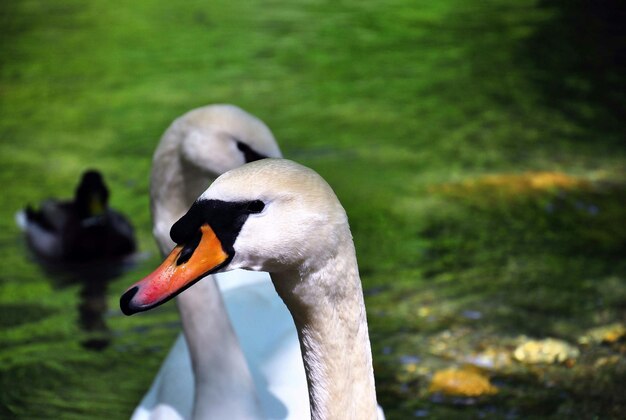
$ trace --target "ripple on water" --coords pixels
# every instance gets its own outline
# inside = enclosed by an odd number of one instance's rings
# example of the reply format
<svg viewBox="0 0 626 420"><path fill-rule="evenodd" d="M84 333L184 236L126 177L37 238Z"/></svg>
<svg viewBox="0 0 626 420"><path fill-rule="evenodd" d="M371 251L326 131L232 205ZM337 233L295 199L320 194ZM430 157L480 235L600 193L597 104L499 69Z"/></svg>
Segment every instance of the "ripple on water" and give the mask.
<svg viewBox="0 0 626 420"><path fill-rule="evenodd" d="M25 324L37 322L57 312L57 311L43 305L28 303L5 303L0 305L0 328L6 329L16 327Z"/></svg>

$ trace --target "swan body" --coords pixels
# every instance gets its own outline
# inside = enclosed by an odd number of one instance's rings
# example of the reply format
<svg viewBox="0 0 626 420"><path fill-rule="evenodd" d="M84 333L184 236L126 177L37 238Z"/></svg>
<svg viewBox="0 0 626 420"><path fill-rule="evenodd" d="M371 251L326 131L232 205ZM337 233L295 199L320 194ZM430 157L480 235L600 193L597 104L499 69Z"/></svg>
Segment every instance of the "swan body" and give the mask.
<svg viewBox="0 0 626 420"><path fill-rule="evenodd" d="M160 369L150 389L132 415L135 420L152 419L259 418L276 419L308 417L308 398L305 375L295 328L284 303L275 295L268 273L237 271L208 277L195 288L178 296L177 301L185 335L179 336ZM151 178L151 207L153 218L153 232L162 253L167 255L175 245L169 234L171 227L215 178L222 173L247 162L269 156L280 156L280 151L271 132L261 121L237 107L230 105L212 105L193 110L174 121L165 132L154 154Z"/></svg>
<svg viewBox="0 0 626 420"><path fill-rule="evenodd" d="M82 262L112 259L128 255L135 251L136 246L133 227L123 215L108 207L109 192L100 173L89 169L82 176L73 200L61 200L49 199L42 202L38 211L29 207L15 215L17 224L25 233L28 245L37 257L50 262Z"/></svg>
<svg viewBox="0 0 626 420"><path fill-rule="evenodd" d="M329 185L314 171L292 162L280 159L266 159L231 170L218 178L198 199L189 210L171 229L171 237L178 245L156 271L130 288L121 298L121 309L127 314L147 310L164 302L191 285L199 285L204 273L243 269L269 272L276 291L288 307L296 326L307 378L312 419L374 419L378 417L371 353L363 297L354 248L346 214Z"/></svg>

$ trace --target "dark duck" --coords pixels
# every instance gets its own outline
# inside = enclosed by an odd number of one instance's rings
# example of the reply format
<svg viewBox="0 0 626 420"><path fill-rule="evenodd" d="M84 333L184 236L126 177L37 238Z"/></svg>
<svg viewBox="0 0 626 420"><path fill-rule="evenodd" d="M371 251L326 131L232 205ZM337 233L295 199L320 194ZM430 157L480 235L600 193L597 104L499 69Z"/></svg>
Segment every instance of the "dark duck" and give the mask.
<svg viewBox="0 0 626 420"><path fill-rule="evenodd" d="M134 252L136 248L133 227L123 215L108 207L109 192L100 173L94 170L89 170L83 173L81 180L75 191L74 199L65 201L49 199L42 202L38 211L29 206L17 215L18 223L25 232L28 245L37 256L49 261L70 262L86 262L121 258Z"/></svg>

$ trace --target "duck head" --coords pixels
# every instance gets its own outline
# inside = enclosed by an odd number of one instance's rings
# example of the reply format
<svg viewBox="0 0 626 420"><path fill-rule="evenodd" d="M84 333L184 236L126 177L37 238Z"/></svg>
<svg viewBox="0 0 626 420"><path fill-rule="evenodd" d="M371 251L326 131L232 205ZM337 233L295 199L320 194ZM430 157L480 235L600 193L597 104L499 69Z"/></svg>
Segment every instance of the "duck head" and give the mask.
<svg viewBox="0 0 626 420"><path fill-rule="evenodd" d="M105 212L108 205L109 191L105 184L102 176L100 172L96 170L87 170L82 175L80 183L76 188L74 201L79 217L83 219L95 216L99 216Z"/></svg>

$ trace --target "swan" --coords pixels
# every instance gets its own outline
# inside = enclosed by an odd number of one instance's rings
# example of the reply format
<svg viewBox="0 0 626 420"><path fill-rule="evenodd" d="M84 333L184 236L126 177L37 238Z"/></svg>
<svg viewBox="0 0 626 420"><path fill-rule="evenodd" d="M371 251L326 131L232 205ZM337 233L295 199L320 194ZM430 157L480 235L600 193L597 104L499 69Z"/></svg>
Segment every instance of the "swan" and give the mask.
<svg viewBox="0 0 626 420"><path fill-rule="evenodd" d="M304 418L308 416L308 397L305 375L295 328L284 303L275 294L268 274L239 270L214 276L209 276L191 292L179 295L177 299L184 335L179 336L162 365L148 392L132 415L133 420L153 419L258 418L280 419L285 418ZM216 177L230 169L267 156L280 157L280 151L269 128L257 118L234 105L218 104L195 109L176 119L165 131L154 154L150 186L153 233L162 254L167 255L175 246L169 235L172 226ZM288 367L287 372L279 367Z"/></svg>
<svg viewBox="0 0 626 420"><path fill-rule="evenodd" d="M379 414L376 399L372 360L364 302L353 242L345 212L330 186L314 171L291 161L279 159L264 159L234 169L220 176L194 203L186 214L174 224L171 230L171 238L177 245L161 265L151 274L133 285L120 298L120 308L128 315L151 309L169 300L210 273L241 269L269 272L276 291L289 309L297 330L307 378L311 419L375 419ZM214 342L211 347L220 349L221 342Z"/></svg>
<svg viewBox="0 0 626 420"><path fill-rule="evenodd" d="M80 182L76 188L73 200L61 200L49 199L42 202L38 211L29 206L16 214L17 225L25 232L27 243L36 256L47 262L81 262L112 259L129 255L134 252L136 245L133 228L129 221L120 213L108 207L109 191L105 184L101 173L95 170L87 170L82 174Z"/></svg>

